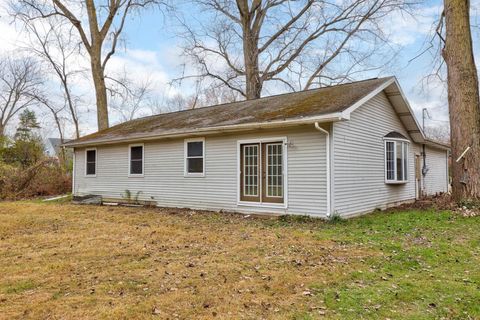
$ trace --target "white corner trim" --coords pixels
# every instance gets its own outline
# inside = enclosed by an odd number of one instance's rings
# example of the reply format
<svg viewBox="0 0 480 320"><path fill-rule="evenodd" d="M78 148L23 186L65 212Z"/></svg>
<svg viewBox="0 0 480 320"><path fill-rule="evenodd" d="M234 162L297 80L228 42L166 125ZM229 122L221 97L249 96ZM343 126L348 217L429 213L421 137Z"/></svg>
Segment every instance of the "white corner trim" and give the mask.
<svg viewBox="0 0 480 320"><path fill-rule="evenodd" d="M193 178L198 177L196 178L201 178L205 177L206 159L206 148L205 137L201 137L197 138L194 138L184 139L184 177ZM191 142L202 142L202 152L203 164L202 173L189 173L188 170L188 165L187 161L188 157L188 143ZM195 158L199 158L201 157L197 157Z"/></svg>
<svg viewBox="0 0 480 320"><path fill-rule="evenodd" d="M144 143L139 143L137 144L129 144L128 147L128 177L134 178L135 177L141 178L144 177L145 171L145 148ZM141 146L142 148L142 173L140 174L132 174L131 171L131 148L134 147L138 147Z"/></svg>
<svg viewBox="0 0 480 320"><path fill-rule="evenodd" d="M97 148L88 148L84 150L85 159L84 162L85 162L84 175L87 178L94 178L97 176L98 160L98 153ZM95 151L95 174L87 174L87 152L90 151Z"/></svg>
<svg viewBox="0 0 480 320"><path fill-rule="evenodd" d="M75 185L76 167L76 163L75 165L76 159L76 152L75 148L73 148L72 161L72 195L75 195Z"/></svg>

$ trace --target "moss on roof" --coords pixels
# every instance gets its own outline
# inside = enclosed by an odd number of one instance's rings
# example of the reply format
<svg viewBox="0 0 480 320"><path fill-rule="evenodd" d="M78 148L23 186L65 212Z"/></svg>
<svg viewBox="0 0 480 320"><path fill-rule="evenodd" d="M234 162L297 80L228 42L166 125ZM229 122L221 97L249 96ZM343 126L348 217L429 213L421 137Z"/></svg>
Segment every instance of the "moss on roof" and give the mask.
<svg viewBox="0 0 480 320"><path fill-rule="evenodd" d="M151 137L172 134L182 134L195 131L199 129L203 129L253 123L265 123L275 121L292 120L340 112L346 109L367 95L385 82L392 78L378 78L304 91L271 96L263 98L194 109L161 114L137 119L116 125L104 130L82 137L67 144L68 145L104 143L112 141Z"/></svg>

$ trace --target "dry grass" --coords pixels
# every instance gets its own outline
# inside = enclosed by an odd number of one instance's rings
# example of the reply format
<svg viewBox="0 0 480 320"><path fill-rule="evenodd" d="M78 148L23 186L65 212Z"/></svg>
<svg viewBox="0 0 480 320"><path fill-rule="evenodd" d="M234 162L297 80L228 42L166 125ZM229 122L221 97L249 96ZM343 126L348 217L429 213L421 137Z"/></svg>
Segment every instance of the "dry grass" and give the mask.
<svg viewBox="0 0 480 320"><path fill-rule="evenodd" d="M269 318L284 317L297 311L323 307L310 300L307 285L313 281L327 284L340 279L354 267L355 262L369 253L357 248L347 247L324 240L316 240L308 230L269 227L264 221L247 221L243 216L188 212L167 209L155 210L66 205L50 205L19 203L1 204L1 262L2 278L0 284L1 313L4 317L51 318L137 318L154 316L176 318L210 318L215 315L221 318Z"/></svg>
<svg viewBox="0 0 480 320"><path fill-rule="evenodd" d="M476 312L474 301L477 278L450 270L442 271L445 277L469 278L472 282L464 284L463 306L454 306L458 302L447 286L445 293L427 281L415 280L416 268L409 255L399 262L390 252L415 250L415 259L422 260L419 246L425 247L425 254L431 255L438 241L429 233L401 235L409 228L420 228L424 222L414 227L406 224L414 213L401 215L389 214L390 218L399 217L399 223L391 228L384 218L365 218L334 224L313 220L305 222L300 219L272 220L245 218L241 216L168 209L138 209L16 202L0 204L0 318L63 319L94 318L223 319L308 319L321 317L347 319L408 315L426 315L437 319L436 311L430 305L429 290L434 288L432 296L453 300L446 315L470 315ZM438 232L457 247L472 246L473 260L468 262L478 266L478 237L472 240L463 224L478 227L478 219L449 225L439 224ZM407 296L384 301L392 292L391 279L406 273L411 276L407 280L419 283L413 292L425 289L422 298ZM396 290L402 292L404 279L398 282ZM461 238L455 239L456 227L462 230ZM425 225L430 231L436 227L425 220ZM463 271L465 266L455 265Z"/></svg>

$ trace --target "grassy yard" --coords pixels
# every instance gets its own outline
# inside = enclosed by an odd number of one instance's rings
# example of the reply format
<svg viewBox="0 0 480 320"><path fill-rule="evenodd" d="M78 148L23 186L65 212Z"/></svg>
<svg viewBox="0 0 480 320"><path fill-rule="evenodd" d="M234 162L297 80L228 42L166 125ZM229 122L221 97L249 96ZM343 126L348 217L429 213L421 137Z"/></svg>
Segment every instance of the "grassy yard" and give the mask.
<svg viewBox="0 0 480 320"><path fill-rule="evenodd" d="M79 318L234 319L480 319L480 218L462 218L449 212L413 211L377 213L344 222L330 223L307 218L265 219L170 209L140 209L18 202L0 204L0 318L67 319Z"/></svg>

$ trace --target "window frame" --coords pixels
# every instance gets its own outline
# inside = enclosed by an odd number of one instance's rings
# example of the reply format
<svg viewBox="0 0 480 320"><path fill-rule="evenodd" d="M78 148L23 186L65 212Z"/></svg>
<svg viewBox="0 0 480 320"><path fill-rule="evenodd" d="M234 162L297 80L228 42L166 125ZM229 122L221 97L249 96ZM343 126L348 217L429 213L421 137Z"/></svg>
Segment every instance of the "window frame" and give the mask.
<svg viewBox="0 0 480 320"><path fill-rule="evenodd" d="M128 147L128 177L144 177L145 169L145 147L143 143L140 143L136 144L130 144ZM131 173L131 153L132 147L142 147L142 172L141 174Z"/></svg>
<svg viewBox="0 0 480 320"><path fill-rule="evenodd" d="M384 178L386 184L405 184L409 182L409 176L410 172L409 168L410 162L409 156L410 146L410 141L405 139L397 138L384 138ZM387 166L387 143L389 142L393 143L393 155L394 163L393 161L394 169L394 179L388 179ZM404 180L398 180L397 161L397 146L398 142L402 144L402 153L405 153L406 161L404 157L402 157L402 165ZM406 151L403 150L406 148Z"/></svg>
<svg viewBox="0 0 480 320"><path fill-rule="evenodd" d="M199 138L194 138L184 139L184 177L198 177L200 178L205 177L206 171L205 173L206 163L206 151L205 140L204 136ZM188 172L188 159L191 158L202 158L203 160L202 164L203 164L201 173L192 173ZM197 156L193 157L188 157L188 143L192 143L190 142L202 142L202 157Z"/></svg>
<svg viewBox="0 0 480 320"><path fill-rule="evenodd" d="M97 175L97 171L98 165L97 167L98 161L98 153L97 148L86 148L85 151L85 165L84 176L88 178L95 178ZM95 174L88 174L87 170L88 162L88 156L87 158L88 151L95 151Z"/></svg>

